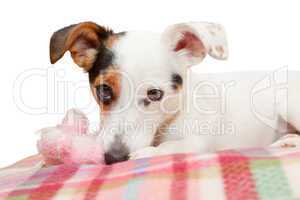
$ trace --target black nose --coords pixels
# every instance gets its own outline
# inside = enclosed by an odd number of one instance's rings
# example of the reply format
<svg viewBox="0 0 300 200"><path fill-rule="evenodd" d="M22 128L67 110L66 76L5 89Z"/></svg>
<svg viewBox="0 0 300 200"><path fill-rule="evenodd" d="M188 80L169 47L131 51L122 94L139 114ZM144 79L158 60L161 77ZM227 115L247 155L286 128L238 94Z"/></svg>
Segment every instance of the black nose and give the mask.
<svg viewBox="0 0 300 200"><path fill-rule="evenodd" d="M117 154L110 152L108 152L104 154L105 159L105 163L109 165L112 164L119 162L127 161L129 158L128 153Z"/></svg>
<svg viewBox="0 0 300 200"><path fill-rule="evenodd" d="M125 145L121 142L120 138L116 137L114 141L111 145L109 149L104 155L105 160L106 164L113 164L118 162L127 161L129 158L129 151L126 145Z"/></svg>

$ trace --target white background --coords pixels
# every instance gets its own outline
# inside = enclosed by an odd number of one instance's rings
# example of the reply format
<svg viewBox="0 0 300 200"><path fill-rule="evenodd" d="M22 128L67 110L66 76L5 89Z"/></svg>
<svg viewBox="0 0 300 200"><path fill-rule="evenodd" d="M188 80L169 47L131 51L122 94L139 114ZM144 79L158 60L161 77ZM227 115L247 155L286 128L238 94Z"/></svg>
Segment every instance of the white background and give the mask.
<svg viewBox="0 0 300 200"><path fill-rule="evenodd" d="M98 121L98 111L91 98L87 87L80 87L87 84L87 74L82 73L71 61L69 55L54 66L50 66L48 54L49 38L54 31L65 26L83 21L92 21L111 27L115 32L140 29L161 32L168 25L181 22L192 21L204 21L217 22L223 24L227 30L230 52L230 59L225 62L215 61L208 59L197 67L198 72L216 72L220 71L276 69L286 65L296 70L300 63L300 7L296 1L264 1L260 0L242 1L190 0L174 1L143 1L139 0L117 1L112 0L102 1L64 1L60 0L36 1L9 0L0 2L0 51L1 61L0 86L1 96L0 101L1 121L0 144L0 167L10 164L22 158L36 153L35 144L38 136L34 132L42 127L55 125L62 118L64 110L73 107L79 107L89 114L94 121ZM54 92L53 87L65 85L68 89L68 97L63 97L62 91ZM21 96L27 106L44 108L43 114L39 114L40 110L24 108L19 101ZM24 77L24 71L28 74L40 73L40 76L31 76L23 82L17 81ZM53 80L52 76L55 76L59 84ZM34 67L37 71L31 71Z"/></svg>

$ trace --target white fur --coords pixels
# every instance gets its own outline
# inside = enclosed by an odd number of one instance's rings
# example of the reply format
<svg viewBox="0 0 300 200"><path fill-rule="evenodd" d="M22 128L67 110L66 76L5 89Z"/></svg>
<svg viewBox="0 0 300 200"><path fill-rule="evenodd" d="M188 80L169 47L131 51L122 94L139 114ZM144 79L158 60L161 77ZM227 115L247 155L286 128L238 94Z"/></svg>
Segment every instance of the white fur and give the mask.
<svg viewBox="0 0 300 200"><path fill-rule="evenodd" d="M156 155L161 155L173 153L200 152L199 153L210 152L232 148L259 147L267 146L271 144L284 134L288 133L287 129L283 132L278 132L279 122L281 118L292 125L298 130L300 130L300 106L298 105L300 101L300 78L300 73L293 71L288 73L288 83L282 88L272 91L272 86L268 88L262 89L261 94L254 95L254 106L251 102L251 98L255 87L267 77L275 72L249 72L210 74L193 74L191 80L192 84L189 88L203 80L209 81L218 85L223 82L224 83L234 81L236 84L228 89L228 96L226 102L226 110L223 114L218 107L217 112L210 114L204 114L192 106L190 108L188 112L182 112L174 124L176 132L174 135L174 128L170 129L165 136L165 142L156 148L145 148L133 153L131 158L138 158ZM234 127L234 132L209 132L198 129L188 129L183 126L183 122L191 122L188 124L212 124L221 120L219 119L230 121ZM203 108L213 109L221 105L211 99L209 100L202 99L201 104ZM281 90L287 92L287 96L280 97L275 103L276 94ZM203 88L196 92L203 94L207 94L209 92ZM186 98L188 105L193 105L192 99ZM288 109L283 109L285 103ZM219 97L220 101L224 97ZM173 138L176 134L177 138Z"/></svg>
<svg viewBox="0 0 300 200"><path fill-rule="evenodd" d="M203 42L208 54L217 59L225 59L228 54L228 49L224 31L221 26L207 23L188 23L169 27L164 34L144 32L129 32L119 40L113 48L116 57L115 64L122 71L121 86L121 95L104 124L104 146L105 150L109 149L117 135L129 149L133 158L172 153L191 152L207 152L229 148L252 147L269 145L281 135L277 131L277 122L281 119L288 122L300 131L300 97L299 93L300 87L300 74L293 72L289 74L288 83L284 85L289 88L287 97L276 103L276 108L273 113L276 118L270 119L264 118L264 114L269 112L274 99L274 91L269 93L263 80L271 73L273 81L279 73L273 76L271 72L228 73L213 75L202 75L189 73L188 66L198 63L203 59L194 58L189 54L180 55L173 51L174 45L179 40L181 31L193 31ZM170 125L163 138L163 143L157 147L149 147L159 125L167 119L176 115L176 119ZM147 107L140 103L141 99L146 98L147 89L153 87L159 87L165 92L164 99L160 102L153 102ZM193 125L197 123L212 126L219 121L226 126L232 125L233 129L230 133L225 132L221 135L216 131L205 132L203 128L186 127L186 123ZM184 81L183 89L179 92L173 91L170 81L172 73L177 73L181 75ZM210 88L200 86L199 90L194 89L205 80L219 91L215 100L211 98ZM195 90L198 95L209 95L209 99L201 98L197 106L207 110L207 112L199 111L194 102ZM259 97L256 89L260 87L260 83L267 93ZM256 113L258 105L262 114ZM286 102L289 106L287 111L285 108ZM151 127L147 126L144 122L149 122ZM218 51L219 47L222 47L222 51ZM226 96L222 95L225 90ZM253 95L256 99L253 102Z"/></svg>
<svg viewBox="0 0 300 200"><path fill-rule="evenodd" d="M162 43L160 34L144 32L129 32L114 46L113 50L116 56L115 65L118 66L122 74L121 79L121 95L115 107L111 110L111 114L104 124L105 136L104 145L107 150L115 139L115 135L121 135L125 144L129 147L131 152L146 146L149 146L156 130L156 126L151 129L144 126L144 123L158 124L166 118L168 114L160 112L159 103L153 103L147 107L142 106L140 101L146 97L147 89L151 87L158 87L163 89L166 95L175 95L176 93L172 90L170 81L172 73L178 73L176 67L171 66L168 52L166 46ZM126 130L125 126L129 126L128 130ZM129 128L132 124L132 129Z"/></svg>

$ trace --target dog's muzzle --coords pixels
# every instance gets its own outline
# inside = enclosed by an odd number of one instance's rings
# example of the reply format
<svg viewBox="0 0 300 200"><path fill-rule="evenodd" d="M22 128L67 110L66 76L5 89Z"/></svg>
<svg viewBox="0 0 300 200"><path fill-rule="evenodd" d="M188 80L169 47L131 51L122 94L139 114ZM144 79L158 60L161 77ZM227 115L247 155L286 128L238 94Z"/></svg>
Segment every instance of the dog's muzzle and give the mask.
<svg viewBox="0 0 300 200"><path fill-rule="evenodd" d="M118 137L116 137L114 141L111 145L108 151L106 151L104 155L105 161L105 163L109 165L109 164L113 164L118 162L127 161L129 158L129 151L128 147L124 144L122 142L120 138Z"/></svg>

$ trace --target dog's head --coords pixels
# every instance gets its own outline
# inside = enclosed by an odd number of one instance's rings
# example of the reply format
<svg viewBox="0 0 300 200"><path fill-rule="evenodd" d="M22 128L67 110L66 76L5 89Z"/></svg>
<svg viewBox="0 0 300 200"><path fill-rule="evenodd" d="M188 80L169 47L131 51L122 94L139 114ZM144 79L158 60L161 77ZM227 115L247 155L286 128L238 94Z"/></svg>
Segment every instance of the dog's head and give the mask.
<svg viewBox="0 0 300 200"><path fill-rule="evenodd" d="M103 125L103 131L105 154L107 164L127 159L130 152L153 144L161 133L160 129L170 123L176 116L180 110L181 91L185 82L186 71L189 67L200 63L207 54L217 59L227 59L227 47L224 29L219 25L211 23L186 23L170 26L161 34L146 32L129 32L117 33L91 22L84 22L61 29L53 34L50 44L50 53L51 63L54 63L62 57L66 51L70 51L73 61L88 73L91 91L100 108Z"/></svg>

